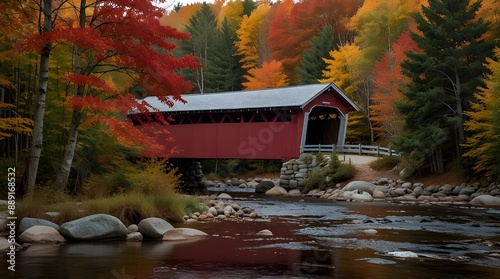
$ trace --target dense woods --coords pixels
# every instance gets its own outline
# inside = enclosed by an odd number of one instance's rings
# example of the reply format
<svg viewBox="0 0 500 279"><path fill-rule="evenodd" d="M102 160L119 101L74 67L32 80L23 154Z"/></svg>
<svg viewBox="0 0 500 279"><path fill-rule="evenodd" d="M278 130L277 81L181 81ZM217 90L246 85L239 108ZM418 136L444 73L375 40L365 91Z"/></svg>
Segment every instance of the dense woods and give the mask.
<svg viewBox="0 0 500 279"><path fill-rule="evenodd" d="M132 108L147 111L139 99L149 95L161 96L165 103L174 105L183 93L196 94L275 87L322 82L333 82L361 107L362 111L349 116L347 143L389 145L405 153L405 167L415 173L473 170L472 174L488 182L500 180L500 120L498 116L499 74L500 3L496 0L309 0L294 1L216 0L214 4L173 5L161 0L5 0L0 3L0 127L1 172L15 164L26 194L32 193L36 184L53 186L58 189L80 194L97 175L105 175L119 181L128 158L155 149L154 140L138 133L125 115ZM158 115L156 121L169 121Z"/></svg>

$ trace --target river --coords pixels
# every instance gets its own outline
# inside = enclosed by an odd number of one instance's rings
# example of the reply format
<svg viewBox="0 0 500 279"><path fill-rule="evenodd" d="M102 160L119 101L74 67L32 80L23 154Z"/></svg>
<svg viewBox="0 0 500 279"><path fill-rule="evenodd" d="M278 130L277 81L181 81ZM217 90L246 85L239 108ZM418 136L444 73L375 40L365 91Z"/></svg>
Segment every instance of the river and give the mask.
<svg viewBox="0 0 500 279"><path fill-rule="evenodd" d="M263 217L252 221L230 220L176 225L199 229L208 233L209 237L197 241L179 242L147 241L140 243L118 241L87 243L72 243L61 245L35 245L24 251L17 253L16 272L8 271L5 261L0 264L0 278L88 278L92 279L193 278L315 278L440 278L500 278L500 209L447 206L400 205L382 202L364 203L335 202L310 198L272 198L241 193L235 202L252 208ZM255 234L262 229L272 230L273 236L260 236Z"/></svg>

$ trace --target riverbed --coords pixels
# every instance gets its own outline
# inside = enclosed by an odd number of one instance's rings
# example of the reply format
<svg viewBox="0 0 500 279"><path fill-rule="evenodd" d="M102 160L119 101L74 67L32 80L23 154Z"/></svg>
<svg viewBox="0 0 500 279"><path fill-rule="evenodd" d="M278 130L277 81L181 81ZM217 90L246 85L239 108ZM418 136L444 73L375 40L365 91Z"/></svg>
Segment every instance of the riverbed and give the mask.
<svg viewBox="0 0 500 279"><path fill-rule="evenodd" d="M175 225L199 229L209 234L208 238L187 242L145 241L141 243L118 241L87 243L70 243L62 245L34 245L26 250L17 253L16 272L8 272L6 262L1 263L0 278L124 278L128 279L157 278L390 278L500 278L500 208L487 208L428 205L405 205L382 202L368 203L337 202L312 198L294 197L272 198L244 193L230 193L237 197L235 202L254 209L261 217L253 221L232 219ZM273 236L261 236L256 233L265 229L271 230Z"/></svg>

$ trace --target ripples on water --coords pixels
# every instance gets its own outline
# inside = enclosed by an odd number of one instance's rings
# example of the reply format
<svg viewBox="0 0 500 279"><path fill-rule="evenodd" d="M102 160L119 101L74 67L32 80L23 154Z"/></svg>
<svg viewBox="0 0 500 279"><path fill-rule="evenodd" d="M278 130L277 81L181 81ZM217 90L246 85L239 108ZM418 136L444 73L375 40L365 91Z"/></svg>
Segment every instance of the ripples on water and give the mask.
<svg viewBox="0 0 500 279"><path fill-rule="evenodd" d="M120 241L92 243L74 243L63 245L37 245L17 254L17 272L8 272L5 262L1 263L0 278L112 278L116 279L169 278L340 278L500 278L500 247L496 246L500 241L500 211L496 209L481 209L435 206L406 206L384 203L337 203L312 199L291 198L275 199L250 197L243 193L243 198L236 202L254 209L264 217L253 222L228 221L177 225L196 228L209 233L210 237L198 241L178 242L146 241L142 243L129 243ZM275 236L265 237L256 235L262 229L270 229ZM405 255L417 255L417 257L399 257ZM377 233L366 233L373 228Z"/></svg>

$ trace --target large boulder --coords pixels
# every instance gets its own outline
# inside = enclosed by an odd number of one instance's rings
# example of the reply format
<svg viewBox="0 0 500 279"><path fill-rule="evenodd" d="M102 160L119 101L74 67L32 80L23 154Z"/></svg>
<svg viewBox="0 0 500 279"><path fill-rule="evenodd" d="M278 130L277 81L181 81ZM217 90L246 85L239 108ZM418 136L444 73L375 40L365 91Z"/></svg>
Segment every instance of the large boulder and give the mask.
<svg viewBox="0 0 500 279"><path fill-rule="evenodd" d="M500 198L489 195L481 195L472 199L469 203L473 205L479 205L496 206L500 206Z"/></svg>
<svg viewBox="0 0 500 279"><path fill-rule="evenodd" d="M373 198L371 194L367 192L357 191L359 192L354 192L350 197L349 201L354 202L369 202L373 201Z"/></svg>
<svg viewBox="0 0 500 279"><path fill-rule="evenodd" d="M266 192L274 187L275 187L275 185L272 181L266 180L262 180L255 188L255 193L266 193Z"/></svg>
<svg viewBox="0 0 500 279"><path fill-rule="evenodd" d="M282 187L278 186L276 186L271 189L265 192L265 195L276 196L283 196L287 195L287 190Z"/></svg>
<svg viewBox="0 0 500 279"><path fill-rule="evenodd" d="M63 243L67 241L59 232L59 231L52 227L37 225L27 228L19 237L19 241L27 243Z"/></svg>
<svg viewBox="0 0 500 279"><path fill-rule="evenodd" d="M371 196L372 195L374 190L377 187L372 183L371 183L363 181L351 181L353 182L349 182L346 186L344 186L342 190L347 191L353 191L360 190L364 192L368 192Z"/></svg>
<svg viewBox="0 0 500 279"><path fill-rule="evenodd" d="M155 239L161 239L166 231L167 231L174 228L171 224L164 220L160 218L154 217L150 217L152 218L147 218L142 220L138 225L139 231L141 233L146 237L152 238Z"/></svg>
<svg viewBox="0 0 500 279"><path fill-rule="evenodd" d="M202 231L196 229L188 228L174 228L176 229L171 229L165 232L163 236L163 240L169 241L180 240L186 240L200 238L206 237L209 235L208 234Z"/></svg>
<svg viewBox="0 0 500 279"><path fill-rule="evenodd" d="M25 217L21 221L19 225L18 232L20 234L21 234L29 228L35 226L42 226L51 227L55 229L55 230L59 230L59 226L56 224L50 221L42 219Z"/></svg>
<svg viewBox="0 0 500 279"><path fill-rule="evenodd" d="M95 214L68 222L61 225L59 231L65 238L77 240L95 240L118 239L125 239L128 232L127 227L117 218L113 216L105 214Z"/></svg>

